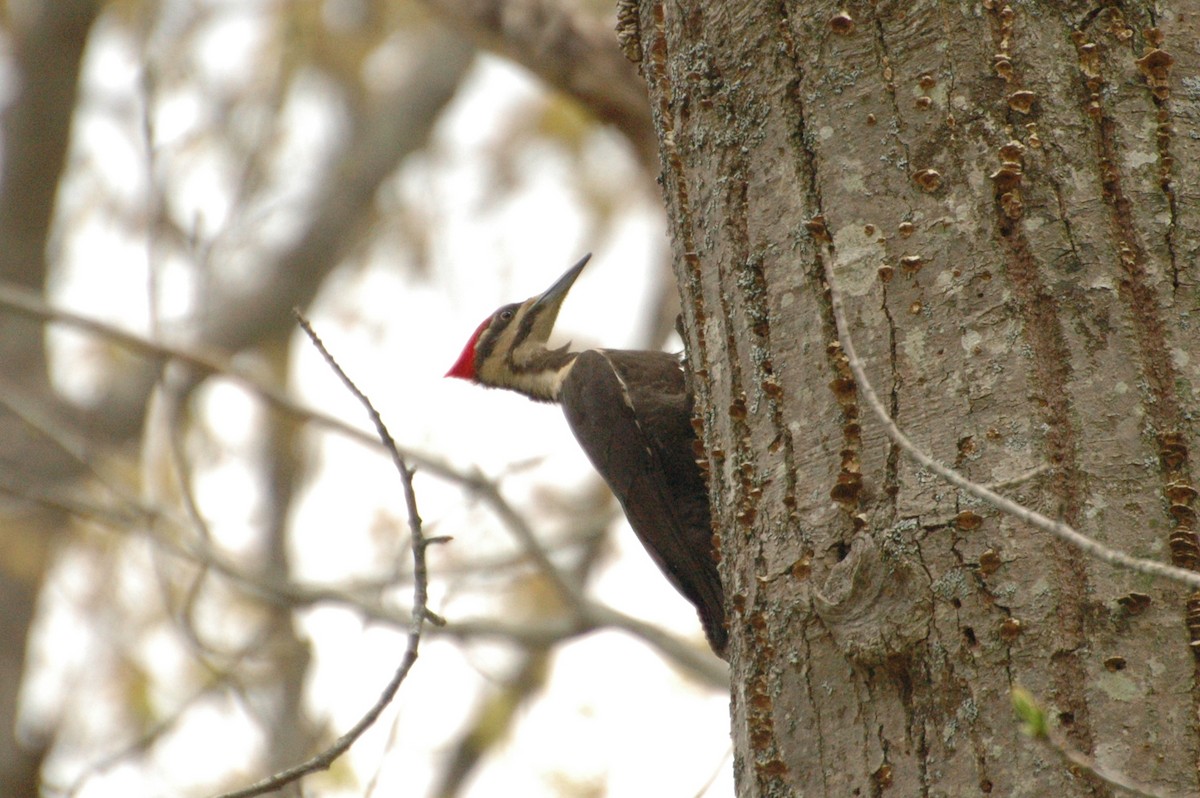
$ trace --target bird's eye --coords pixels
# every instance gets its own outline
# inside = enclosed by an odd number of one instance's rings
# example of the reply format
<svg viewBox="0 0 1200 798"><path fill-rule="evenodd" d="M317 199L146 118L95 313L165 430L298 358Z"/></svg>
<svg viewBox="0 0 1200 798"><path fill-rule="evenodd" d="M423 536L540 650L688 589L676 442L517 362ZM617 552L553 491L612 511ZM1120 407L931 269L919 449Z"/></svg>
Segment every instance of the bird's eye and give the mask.
<svg viewBox="0 0 1200 798"><path fill-rule="evenodd" d="M500 311L499 316L500 320L505 322L510 321L513 317L513 311L509 309L504 310Z"/></svg>

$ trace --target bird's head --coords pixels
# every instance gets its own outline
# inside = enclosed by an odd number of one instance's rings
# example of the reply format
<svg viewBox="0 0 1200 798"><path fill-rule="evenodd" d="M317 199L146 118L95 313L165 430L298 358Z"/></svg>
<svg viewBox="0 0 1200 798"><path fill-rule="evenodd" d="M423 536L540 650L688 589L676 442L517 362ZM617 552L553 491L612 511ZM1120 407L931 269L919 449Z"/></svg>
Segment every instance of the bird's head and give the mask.
<svg viewBox="0 0 1200 798"><path fill-rule="evenodd" d="M470 338L459 357L445 376L469 380L486 386L511 389L541 401L557 401L560 386L574 361L575 354L567 351L568 346L550 350L547 345L561 306L573 284L591 257L590 252L567 271L546 291L523 302L502 306L482 322Z"/></svg>

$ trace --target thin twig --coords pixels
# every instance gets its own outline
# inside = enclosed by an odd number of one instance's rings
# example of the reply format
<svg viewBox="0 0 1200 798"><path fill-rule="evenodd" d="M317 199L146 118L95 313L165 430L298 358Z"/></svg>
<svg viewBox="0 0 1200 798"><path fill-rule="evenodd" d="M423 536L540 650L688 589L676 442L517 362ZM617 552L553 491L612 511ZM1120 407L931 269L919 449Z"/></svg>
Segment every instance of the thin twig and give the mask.
<svg viewBox="0 0 1200 798"><path fill-rule="evenodd" d="M1174 794L1161 791L1136 781L1097 762L1095 758L1072 747L1062 734L1050 726L1046 710L1030 691L1018 685L1012 688L1011 698L1014 711L1022 723L1022 729L1027 736L1046 747L1053 753L1074 767L1104 782L1108 785L1144 798L1169 798Z"/></svg>
<svg viewBox="0 0 1200 798"><path fill-rule="evenodd" d="M701 798L708 793L722 773L727 762L733 758L733 750L731 745L725 752L715 766L707 779L694 793L694 798Z"/></svg>
<svg viewBox="0 0 1200 798"><path fill-rule="evenodd" d="M197 536L198 546L210 552L213 548L213 538L208 524L201 511L193 486L193 472L185 454L184 431L181 403L183 399L176 380L171 375L174 370L169 363L160 373L148 406L147 440L152 440L153 432L149 422L160 416L168 463L169 480L173 475L181 504L190 523L189 530ZM195 621L196 608L210 574L211 559L197 559L197 569L182 592L183 599L178 608L177 622L184 638L190 644L197 659L206 664L213 652L212 647L203 639ZM172 591L163 581L162 592L165 606L173 607Z"/></svg>
<svg viewBox="0 0 1200 798"><path fill-rule="evenodd" d="M356 589L313 586L273 579L261 574L246 572L204 542L182 543L178 530L189 529L189 520L131 502L125 512L104 505L33 494L27 490L5 485L0 479L0 495L9 495L67 513L103 527L124 531L142 522L150 539L166 553L182 561L207 567L247 592L277 607L293 609L324 604L343 606L359 613L364 620L396 626L411 625L412 615L399 612L376 601L367 601ZM549 647L602 629L619 629L638 639L702 683L720 689L728 687L728 669L724 661L657 626L586 599L586 610L583 614L537 624L506 622L492 618L462 619L425 631L458 640L502 640L518 646ZM173 531L164 534L155 530L162 524L169 524Z"/></svg>
<svg viewBox="0 0 1200 798"><path fill-rule="evenodd" d="M1034 479L1050 471L1050 465L1043 463L1030 470L1007 479L982 484L987 490L997 491L1008 489Z"/></svg>
<svg viewBox="0 0 1200 798"><path fill-rule="evenodd" d="M588 612L587 602L580 591L551 560L546 550L523 517L510 506L501 500L500 492L495 483L487 479L480 474L476 474L476 481L472 487L475 493L490 504L497 515L522 547L526 553L538 566L573 613L579 616L586 616Z"/></svg>
<svg viewBox="0 0 1200 798"><path fill-rule="evenodd" d="M246 798L276 790L311 773L327 769L373 724L391 702L416 661L425 620L437 623L441 620L428 609L428 575L426 561L426 548L433 543L440 542L445 538L426 538L423 533L412 482L413 475L377 410L366 395L356 386L328 351L307 320L296 310L295 315L300 325L328 364L347 388L366 409L401 478L409 521L413 559L414 595L406 649L399 665L378 699L354 726L329 747L299 765L289 768L244 789L223 794L219 798Z"/></svg>
<svg viewBox="0 0 1200 798"><path fill-rule="evenodd" d="M155 723L146 731L137 738L128 742L100 759L91 763L65 788L55 791L62 794L63 798L75 798L83 789L88 781L107 772L137 754L146 752L176 728L189 708L224 688L229 680L228 674L218 674L214 681L210 682L187 698L175 708L171 715Z"/></svg>
<svg viewBox="0 0 1200 798"><path fill-rule="evenodd" d="M1053 520L1033 510L1006 498L970 480L936 460L916 446L897 426L875 392L856 353L846 318L841 294L830 263L826 260L825 273L840 344L861 394L884 428L889 438L913 460L963 491L986 502L998 510L1055 536L1094 558L1115 567L1123 567L1140 573L1175 581L1200 590L1200 573L1156 561L1138 558L1110 548L1082 534L1063 522Z"/></svg>
<svg viewBox="0 0 1200 798"><path fill-rule="evenodd" d="M157 361L176 361L202 374L224 377L252 392L270 406L295 418L311 422L373 447L381 446L381 441L376 436L321 411L306 407L292 399L286 392L232 366L224 353L205 352L161 343L101 321L67 310L49 305L36 293L15 285L0 282L0 308L48 323L61 324L96 336L136 354ZM420 468L445 479L469 485L470 481L443 463L413 451L403 450L403 457Z"/></svg>
<svg viewBox="0 0 1200 798"><path fill-rule="evenodd" d="M1079 769L1088 773L1109 785L1143 798L1169 798L1173 794L1160 791L1136 781L1121 773L1108 768L1098 763L1096 759L1070 746L1062 735L1054 731L1048 731L1045 737L1040 738L1041 742L1055 752L1062 758Z"/></svg>
<svg viewBox="0 0 1200 798"><path fill-rule="evenodd" d="M0 381L0 406L30 430L42 438L54 448L80 466L82 470L99 484L115 494L115 488L90 455L87 442L49 414L45 403L31 399L25 392L15 388L6 381Z"/></svg>
<svg viewBox="0 0 1200 798"><path fill-rule="evenodd" d="M560 572L524 521L491 480L481 474L458 471L440 459L394 445L391 453L427 473L452 483L483 501L495 514L578 616L570 622L568 637L605 627L619 628L639 638L704 681L716 685L727 683L727 669L710 656L698 653L682 641L659 628L588 600ZM301 405L285 392L233 367L223 355L206 353L154 341L106 323L46 303L37 293L0 281L0 308L49 323L63 324L104 339L143 357L164 361L175 361L205 374L224 377L249 390L273 409L372 447L386 447L380 438L326 413ZM369 618L394 624L398 618L379 607L367 607L353 597L339 591L276 583L240 571L208 547L181 546L161 536L157 539L180 556L206 564L233 581L267 599L297 603L342 602L359 609ZM89 507L67 506L67 512L113 524L130 522L97 505ZM162 512L132 503L138 514L152 523L166 518ZM0 485L0 490L45 504L56 504L52 497L32 496ZM498 636L524 642L518 630L499 631ZM537 635L538 642L546 639L546 635Z"/></svg>
<svg viewBox="0 0 1200 798"><path fill-rule="evenodd" d="M47 304L35 293L21 287L0 282L0 308L37 319L46 323L59 323L94 335L144 357L162 361L175 361L204 374L224 377L249 390L271 407L296 419L309 422L372 447L384 446L378 437L326 413L305 406L295 401L283 391L233 367L223 355L206 353L154 341L98 320ZM394 451L426 473L456 484L488 505L536 564L542 569L569 606L577 608L579 591L565 581L519 515L490 480L478 473L467 474L453 468L441 459L397 446L392 442Z"/></svg>

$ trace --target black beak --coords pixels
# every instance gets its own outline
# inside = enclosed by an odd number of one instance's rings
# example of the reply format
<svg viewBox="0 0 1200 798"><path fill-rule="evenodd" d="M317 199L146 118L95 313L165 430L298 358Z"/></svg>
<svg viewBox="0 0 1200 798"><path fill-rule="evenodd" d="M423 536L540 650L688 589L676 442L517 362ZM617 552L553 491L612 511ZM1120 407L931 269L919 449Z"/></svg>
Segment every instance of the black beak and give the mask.
<svg viewBox="0 0 1200 798"><path fill-rule="evenodd" d="M530 314L537 314L546 308L553 309L556 314L559 307L581 272L592 256L589 252L567 271L548 289L536 298L530 309Z"/></svg>

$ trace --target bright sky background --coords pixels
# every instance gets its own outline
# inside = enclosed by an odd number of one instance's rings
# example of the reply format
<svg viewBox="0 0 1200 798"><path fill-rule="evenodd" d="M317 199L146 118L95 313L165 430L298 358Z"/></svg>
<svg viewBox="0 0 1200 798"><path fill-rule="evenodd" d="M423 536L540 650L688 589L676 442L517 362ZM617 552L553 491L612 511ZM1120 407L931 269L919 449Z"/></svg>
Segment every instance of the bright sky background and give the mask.
<svg viewBox="0 0 1200 798"><path fill-rule="evenodd" d="M580 346L635 347L642 337L666 237L656 194L645 191L624 142L608 131L591 134L584 163L591 186L623 200L610 236L587 241L584 203L568 178L574 162L555 147L528 148L521 156L519 188L498 203L490 193L486 163L507 125L537 102L540 90L523 72L495 58L482 57L443 121L427 154L410 160L385 193L421 210L431 223L433 263L428 276L414 277L403 252L371 251L358 266L335 274L309 315L331 351L382 412L397 442L497 476L518 463L534 463L503 478L503 491L547 541L570 532L571 506L586 504L596 479L555 407L441 378L477 324L498 305L540 292L590 247L596 254L562 310L558 334ZM568 784L615 796L731 796L727 696L688 681L637 640L611 631L560 648L547 691L522 715L513 735L475 780L467 795L558 796ZM158 256L139 230L117 228L97 197L111 196L128 209L145 203L149 184L140 129L140 51L112 22L101 22L88 55L84 83L85 112L76 122L72 177L61 199L67 219L53 301L148 334L150 265L158 271L160 314L169 321L191 313L189 265ZM260 4L213 3L228 10L202 38L195 60L208 86L164 97L153 121L160 151L155 164L177 186L168 203L203 235L286 240L289 202L308 176L303 166L335 130L323 87L304 84L284 109L288 134L277 199L252 220L229 219L228 164L211 152L181 153L178 145L206 121L202 91L243 81L263 40ZM62 758L52 777L64 785L124 741L128 689L105 682L111 663L103 612L98 623L90 603L101 575L86 556L67 552L47 592L25 703L28 718L69 717L74 755ZM458 645L427 636L417 666L383 719L350 752L354 783L319 776L305 781L306 794L359 796L374 778L376 795L419 795L491 675L502 674L512 658L501 645ZM335 583L389 573L380 551L403 555L405 524L399 480L386 458L334 435L310 436L320 467L294 510L293 552L298 578ZM235 703L202 702L153 749L151 770L121 762L91 777L78 796L201 795L217 773L254 766L259 740ZM317 608L301 615L315 652L308 697L310 711L340 734L373 702L400 660L403 634L365 624L347 609ZM230 383L215 382L203 391L212 437L200 448L198 496L216 537L231 553L253 557L256 537L253 451L262 408ZM432 609L451 618L469 618L483 611L437 575L439 566L507 540L496 522L451 486L419 474L416 486L427 533L454 535L453 543L431 555ZM612 556L592 583L595 594L618 608L704 643L694 611L661 577L622 520ZM138 661L146 673L145 701L163 716L187 700L197 687L195 666L165 620L148 614ZM304 402L368 428L366 416L298 333L293 390ZM82 398L101 388L115 354L103 343L55 332L56 375L66 391ZM152 548L133 542L122 556L116 591L129 607L158 602ZM246 268L233 256L217 267Z"/></svg>

